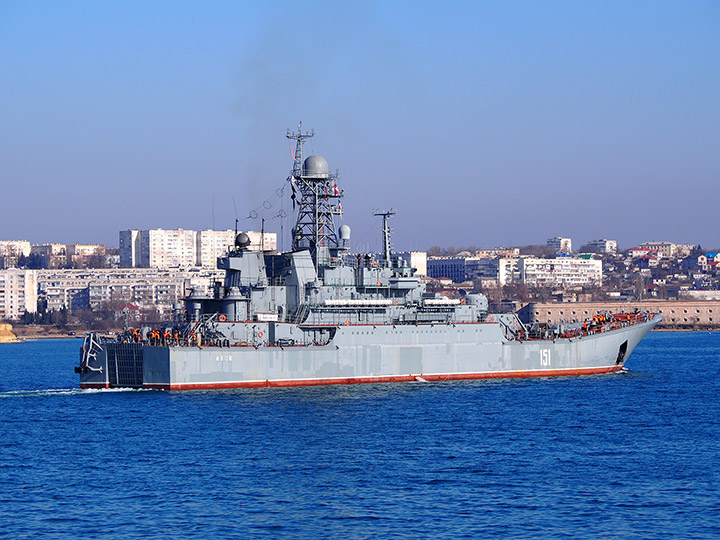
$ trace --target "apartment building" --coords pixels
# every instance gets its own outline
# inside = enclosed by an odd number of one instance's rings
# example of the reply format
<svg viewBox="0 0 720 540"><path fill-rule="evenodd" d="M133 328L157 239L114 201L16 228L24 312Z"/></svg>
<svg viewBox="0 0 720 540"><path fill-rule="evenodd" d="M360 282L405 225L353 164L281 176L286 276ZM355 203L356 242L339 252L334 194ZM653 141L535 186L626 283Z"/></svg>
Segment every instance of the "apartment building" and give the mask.
<svg viewBox="0 0 720 540"><path fill-rule="evenodd" d="M480 258L489 259L508 258L519 257L520 253L520 248L493 248L495 249L479 250L475 251L475 256Z"/></svg>
<svg viewBox="0 0 720 540"><path fill-rule="evenodd" d="M31 253L36 256L40 257L40 266L44 268L57 268L66 266L68 262L67 251L67 244L51 243L46 244L39 244L31 246Z"/></svg>
<svg viewBox="0 0 720 540"><path fill-rule="evenodd" d="M476 279L489 279L496 280L501 286L513 282L520 281L521 277L518 265L519 258L509 257L490 259L482 257L450 257L448 258L436 258L428 259L427 263L429 276L435 278L447 277L454 282L461 282Z"/></svg>
<svg viewBox="0 0 720 540"><path fill-rule="evenodd" d="M20 257L29 255L31 247L29 241L15 240L8 240L6 241L0 241L0 268L12 268L18 266L18 261Z"/></svg>
<svg viewBox="0 0 720 540"><path fill-rule="evenodd" d="M209 230L198 231L196 239L196 265L204 267L212 267L216 266L217 258L225 254L234 244L235 234L233 230ZM253 239L251 237L251 244Z"/></svg>
<svg viewBox="0 0 720 540"><path fill-rule="evenodd" d="M196 262L196 231L180 229L172 230L153 229L142 232L140 262L142 267L154 267L161 268L194 266Z"/></svg>
<svg viewBox="0 0 720 540"><path fill-rule="evenodd" d="M521 277L521 281L524 285L532 287L549 286L567 286L602 285L602 260L565 257L558 257L554 259L543 259L531 257L518 259L518 267Z"/></svg>
<svg viewBox="0 0 720 540"><path fill-rule="evenodd" d="M140 262L141 244L141 230L126 230L119 232L119 248L120 266L125 267L137 267L141 266Z"/></svg>
<svg viewBox="0 0 720 540"><path fill-rule="evenodd" d="M571 238L561 237L558 236L547 240L546 245L556 253L572 253L572 242Z"/></svg>
<svg viewBox="0 0 720 540"><path fill-rule="evenodd" d="M18 319L26 312L33 313L37 311L37 271L24 269L10 268L11 269L0 270L0 318L5 319Z"/></svg>
<svg viewBox="0 0 720 540"><path fill-rule="evenodd" d="M598 248L601 253L613 254L617 253L617 241L613 240L603 239L593 240L587 243L588 246Z"/></svg>
<svg viewBox="0 0 720 540"><path fill-rule="evenodd" d="M645 242L640 245L640 247L644 247L650 250L655 250L659 252L663 258L672 258L676 253L677 248L676 244L670 242L660 241L651 241L649 242Z"/></svg>
<svg viewBox="0 0 720 540"><path fill-rule="evenodd" d="M437 279L442 278L447 278L454 282L461 282L466 280L466 275L467 258L461 257L439 257L437 258L431 258L427 260L427 276Z"/></svg>
<svg viewBox="0 0 720 540"><path fill-rule="evenodd" d="M31 252L31 245L29 241L19 240L6 240L4 241L0 241L0 256L12 257L29 256Z"/></svg>
<svg viewBox="0 0 720 540"><path fill-rule="evenodd" d="M119 231L120 265L124 267L145 267L170 268L200 266L210 268L216 267L217 257L221 256L234 246L235 230L207 230L199 231L180 229L150 229L148 230L131 230ZM277 250L277 233L246 232L251 240L250 249L272 251Z"/></svg>
<svg viewBox="0 0 720 540"><path fill-rule="evenodd" d="M39 296L46 304L48 311L93 309L101 306L105 303L116 304L132 303L144 308L154 307L163 312L169 311L173 304L179 303L194 288L198 288L204 293L210 291L214 282L224 280L224 271L204 269L125 268L127 269L81 269L37 270L37 288Z"/></svg>

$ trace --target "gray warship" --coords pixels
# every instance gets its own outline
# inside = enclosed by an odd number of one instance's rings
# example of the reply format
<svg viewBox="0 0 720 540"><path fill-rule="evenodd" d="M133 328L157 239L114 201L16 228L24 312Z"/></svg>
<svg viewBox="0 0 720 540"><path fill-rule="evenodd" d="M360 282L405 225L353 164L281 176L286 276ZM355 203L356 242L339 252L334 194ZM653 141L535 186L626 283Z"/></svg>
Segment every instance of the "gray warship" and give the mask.
<svg viewBox="0 0 720 540"><path fill-rule="evenodd" d="M455 299L429 292L406 260L393 254L388 220L394 212L383 212L383 252L379 254L349 254L350 227L334 223L342 212L338 172L331 172L325 159L317 154L304 158L304 142L315 133L303 133L301 124L297 132L286 134L295 145L293 165L288 179L297 211L290 252L251 250L249 235L240 232L226 254L218 259L218 268L225 270L225 281L215 283L212 292L193 290L171 322L161 322L127 330L112 339L91 333L85 335L77 368L81 388L125 387L170 390L241 388L525 377L541 377L600 374L620 371L641 339L660 321L660 316L642 312L596 315L592 320L552 326L523 323L515 313L490 313L486 296L471 293Z"/></svg>

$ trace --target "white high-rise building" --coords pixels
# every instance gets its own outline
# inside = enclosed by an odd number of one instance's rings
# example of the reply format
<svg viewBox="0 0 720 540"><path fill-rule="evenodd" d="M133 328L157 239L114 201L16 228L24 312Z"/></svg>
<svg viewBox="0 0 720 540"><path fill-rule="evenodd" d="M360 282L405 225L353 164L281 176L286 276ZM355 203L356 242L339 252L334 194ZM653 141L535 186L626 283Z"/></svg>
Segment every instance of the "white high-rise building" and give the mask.
<svg viewBox="0 0 720 540"><path fill-rule="evenodd" d="M196 266L196 231L180 229L167 230L163 229L142 230L141 239L141 249L140 260L141 266L162 268Z"/></svg>
<svg viewBox="0 0 720 540"><path fill-rule="evenodd" d="M197 242L196 265L204 267L216 267L217 262L217 258L225 254L234 245L235 233L233 230L224 230L220 231L212 230L205 230L197 232Z"/></svg>
<svg viewBox="0 0 720 540"><path fill-rule="evenodd" d="M572 253L572 242L571 238L561 237L555 237L547 240L546 245L556 253Z"/></svg>
<svg viewBox="0 0 720 540"><path fill-rule="evenodd" d="M603 239L588 241L587 245L591 247L598 247L601 253L617 253L617 242L614 240Z"/></svg>
<svg viewBox="0 0 720 540"><path fill-rule="evenodd" d="M121 267L146 267L167 268L200 266L208 268L216 268L217 258L223 255L234 246L235 234L234 230L207 230L199 231L180 229L151 229L149 230L127 230L119 232L120 262ZM277 234L246 231L251 241L249 248L255 250L273 251L277 249Z"/></svg>
<svg viewBox="0 0 720 540"><path fill-rule="evenodd" d="M259 251L261 250L266 251L273 251L277 250L277 233L264 233L253 231L237 231L240 232L245 232L249 237L251 242L249 248L250 250ZM230 243L234 245L234 242Z"/></svg>
<svg viewBox="0 0 720 540"><path fill-rule="evenodd" d="M137 230L127 230L119 232L119 246L120 266L125 267L135 267L140 266L140 256L141 246L140 242L141 236L141 231Z"/></svg>
<svg viewBox="0 0 720 540"><path fill-rule="evenodd" d="M32 313L37 311L38 288L37 281L37 270L20 269L12 268L13 269L0 270L0 318L5 319L19 319L25 311Z"/></svg>

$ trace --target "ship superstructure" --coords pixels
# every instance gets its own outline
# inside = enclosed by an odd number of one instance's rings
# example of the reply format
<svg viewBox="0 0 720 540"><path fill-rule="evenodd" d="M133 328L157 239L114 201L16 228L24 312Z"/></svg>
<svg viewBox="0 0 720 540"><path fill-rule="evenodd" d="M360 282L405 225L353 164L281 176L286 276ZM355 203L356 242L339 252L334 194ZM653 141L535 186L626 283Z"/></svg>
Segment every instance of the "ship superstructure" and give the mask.
<svg viewBox="0 0 720 540"><path fill-rule="evenodd" d="M78 371L81 387L110 387L123 386L168 389L186 389L308 385L351 383L592 374L619 371L636 345L661 318L645 313L607 315L602 319L556 327L524 325L515 314L491 314L483 294L466 294L460 298L449 298L428 292L406 260L393 255L389 222L394 210L376 213L383 219L383 249L381 254L349 254L351 230L346 224L336 228L335 218L341 215L344 192L338 187L339 175L330 171L326 159L319 155L304 156L304 141L315 133L303 133L301 124L297 133L286 134L295 144L294 161L288 180L297 210L291 250L283 253L250 250L250 240L245 233L238 233L234 244L218 262L226 277L209 291L194 290L185 301L185 309L171 321L128 330L111 341L90 333L84 340Z"/></svg>

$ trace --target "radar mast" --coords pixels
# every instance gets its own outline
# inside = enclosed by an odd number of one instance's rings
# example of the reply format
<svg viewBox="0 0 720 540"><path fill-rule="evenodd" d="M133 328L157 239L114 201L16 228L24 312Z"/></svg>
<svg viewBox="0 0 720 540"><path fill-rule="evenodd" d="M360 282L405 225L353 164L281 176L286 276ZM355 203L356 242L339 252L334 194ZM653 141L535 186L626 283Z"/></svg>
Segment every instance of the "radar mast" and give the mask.
<svg viewBox="0 0 720 540"><path fill-rule="evenodd" d="M331 173L328 169L327 161L321 156L313 155L305 159L303 146L306 140L314 136L314 131L303 133L301 122L296 133L287 132L286 137L296 143L292 173L287 180L291 181L293 202L297 201L298 209L296 224L293 230L292 250L296 251L305 249L309 250L316 266L329 264L332 257L341 249L335 228L334 217L343 213L339 199L344 195L338 189L337 182L338 176L337 172Z"/></svg>

